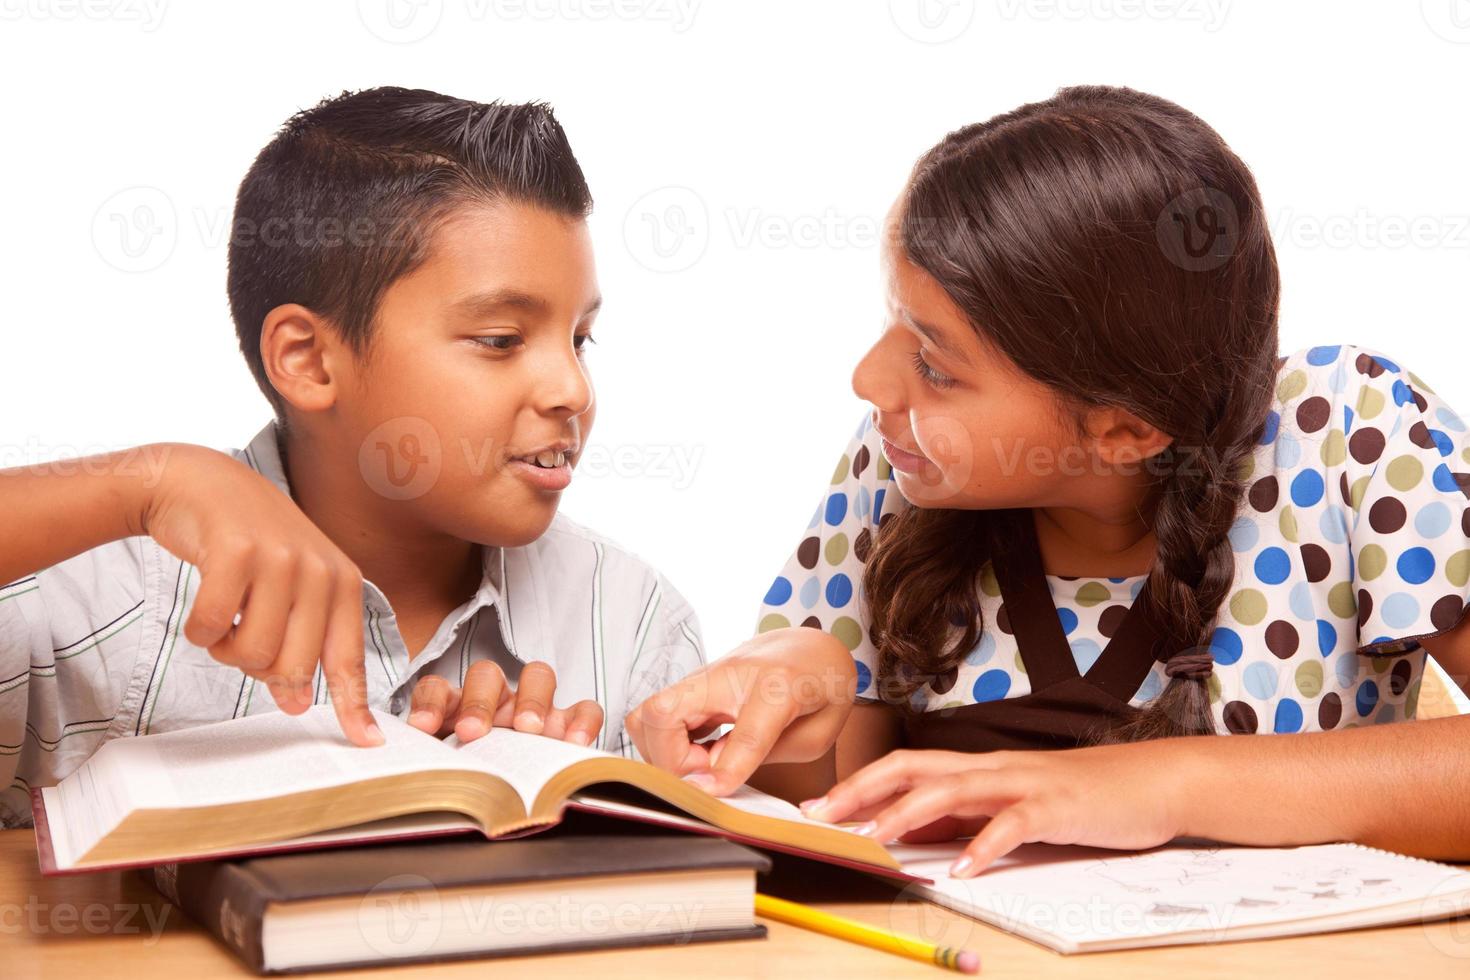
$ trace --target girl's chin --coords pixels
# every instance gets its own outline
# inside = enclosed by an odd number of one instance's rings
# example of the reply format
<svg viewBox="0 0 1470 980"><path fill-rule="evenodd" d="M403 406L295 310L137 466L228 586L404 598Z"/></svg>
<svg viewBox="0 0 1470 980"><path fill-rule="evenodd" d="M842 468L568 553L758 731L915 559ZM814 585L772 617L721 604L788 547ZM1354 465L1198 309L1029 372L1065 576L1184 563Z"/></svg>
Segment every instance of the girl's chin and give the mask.
<svg viewBox="0 0 1470 980"><path fill-rule="evenodd" d="M918 474L893 469L894 481L905 499L911 503L921 507L934 508L950 507L959 508L967 506L962 496L945 478L945 474L934 464L926 461Z"/></svg>

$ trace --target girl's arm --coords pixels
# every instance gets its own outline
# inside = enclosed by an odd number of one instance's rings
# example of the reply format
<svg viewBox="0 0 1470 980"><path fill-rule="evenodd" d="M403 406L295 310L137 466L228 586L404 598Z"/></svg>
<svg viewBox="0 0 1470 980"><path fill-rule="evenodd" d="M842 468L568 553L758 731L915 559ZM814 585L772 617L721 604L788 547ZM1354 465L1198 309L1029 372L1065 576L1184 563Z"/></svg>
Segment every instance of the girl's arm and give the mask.
<svg viewBox="0 0 1470 980"><path fill-rule="evenodd" d="M1421 856L1464 860L1470 857L1470 716L1298 735L1223 740L1221 746L1188 745L1176 766L1197 765L1208 771L1212 786L1240 785L1241 794L1226 794L1214 808L1197 799L1186 801L1183 816L1189 834L1248 844L1284 844L1347 840ZM1465 688L1470 672L1470 620L1468 616L1451 631L1419 641L1456 683Z"/></svg>
<svg viewBox="0 0 1470 980"><path fill-rule="evenodd" d="M1245 845L1285 846L1346 840L1429 858L1470 860L1470 716L1308 734L1240 736L1204 736L1046 752L894 752L840 783L805 812L824 820L870 819L865 833L883 841L943 824L955 835L977 834L952 872L961 876L976 873L1021 843L1036 841L1128 848L1152 847L1179 836L1196 836ZM1470 672L1470 623L1468 619L1450 632L1420 641L1461 684Z"/></svg>
<svg viewBox="0 0 1470 980"><path fill-rule="evenodd" d="M718 796L732 792L762 769L757 786L790 799L803 799L823 792L839 777L884 754L897 743L897 726L884 706L854 705L857 671L849 649L831 634L810 627L791 627L763 632L706 666L650 697L626 716L625 727L645 760L687 778ZM730 721L733 728L710 745L698 741Z"/></svg>
<svg viewBox="0 0 1470 980"><path fill-rule="evenodd" d="M834 743L821 757L809 762L762 764L749 779L749 784L760 790L793 802L815 798L827 792L835 783L887 754L901 744L901 727L893 710L882 703L857 703L853 707Z"/></svg>

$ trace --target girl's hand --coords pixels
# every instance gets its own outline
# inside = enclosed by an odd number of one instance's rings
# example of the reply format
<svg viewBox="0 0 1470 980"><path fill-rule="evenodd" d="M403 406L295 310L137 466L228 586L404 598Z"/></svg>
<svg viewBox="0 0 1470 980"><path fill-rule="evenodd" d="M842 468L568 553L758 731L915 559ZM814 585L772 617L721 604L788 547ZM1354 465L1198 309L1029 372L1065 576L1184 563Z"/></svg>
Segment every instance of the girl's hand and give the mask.
<svg viewBox="0 0 1470 980"><path fill-rule="evenodd" d="M808 762L820 757L833 745L851 709L856 687L856 669L848 649L832 635L813 628L793 627L760 634L704 668L648 698L624 719L627 730L645 760L690 780L715 795L726 795L739 788L762 763ZM733 729L710 745L694 743L729 721Z"/></svg>
<svg viewBox="0 0 1470 980"><path fill-rule="evenodd" d="M1193 739L1172 740L1068 750L972 753L931 750L898 750L861 769L835 785L825 797L800 804L806 816L831 822L867 820L857 832L881 841L927 842L976 835L949 871L956 877L971 877L1024 842L1042 842L1133 849L1158 846L1181 834L1181 794L1200 791L1182 764L1181 744Z"/></svg>
<svg viewBox="0 0 1470 980"><path fill-rule="evenodd" d="M487 660L470 665L462 688L454 688L441 677L430 675L418 680L412 693L409 725L442 738L452 732L464 743L485 735L492 726L509 727L518 731L539 734L583 746L590 745L602 727L604 715L598 702L586 699L564 709L552 706L556 682L553 668L541 661L525 664L516 687L512 691L500 666Z"/></svg>

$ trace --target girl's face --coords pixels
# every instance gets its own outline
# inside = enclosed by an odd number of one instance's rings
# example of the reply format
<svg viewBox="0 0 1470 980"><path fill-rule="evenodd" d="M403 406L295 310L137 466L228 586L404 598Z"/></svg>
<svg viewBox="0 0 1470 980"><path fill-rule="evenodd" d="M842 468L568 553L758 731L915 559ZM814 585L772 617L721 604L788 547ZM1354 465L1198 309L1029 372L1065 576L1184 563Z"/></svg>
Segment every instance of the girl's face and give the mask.
<svg viewBox="0 0 1470 980"><path fill-rule="evenodd" d="M962 509L1089 505L1107 482L1114 490L1120 462L1142 471L1138 461L1167 444L1168 438L1119 408L1092 409L1083 414L1081 433L1062 399L981 338L935 279L904 256L891 211L883 256L888 301L884 332L853 372L853 391L874 406L872 417L902 495L916 506Z"/></svg>

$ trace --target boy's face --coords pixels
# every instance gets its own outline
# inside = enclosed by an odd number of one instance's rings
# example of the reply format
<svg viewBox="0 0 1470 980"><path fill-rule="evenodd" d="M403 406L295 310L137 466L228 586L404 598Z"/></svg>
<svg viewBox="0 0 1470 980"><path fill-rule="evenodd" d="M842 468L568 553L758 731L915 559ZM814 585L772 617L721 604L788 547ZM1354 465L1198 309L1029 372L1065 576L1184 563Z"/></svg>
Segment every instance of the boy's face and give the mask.
<svg viewBox="0 0 1470 980"><path fill-rule="evenodd" d="M487 545L519 546L537 539L549 526L594 419L594 392L583 359L600 299L586 222L520 203L466 205L452 213L436 232L428 260L385 290L366 357L352 360L336 406L359 448L358 465L369 487L396 507L395 517L419 524L423 533L440 533Z"/></svg>

